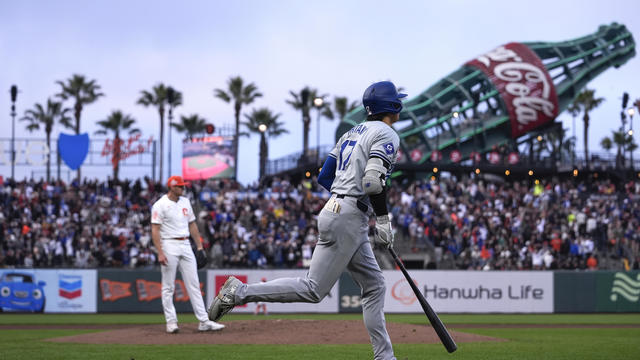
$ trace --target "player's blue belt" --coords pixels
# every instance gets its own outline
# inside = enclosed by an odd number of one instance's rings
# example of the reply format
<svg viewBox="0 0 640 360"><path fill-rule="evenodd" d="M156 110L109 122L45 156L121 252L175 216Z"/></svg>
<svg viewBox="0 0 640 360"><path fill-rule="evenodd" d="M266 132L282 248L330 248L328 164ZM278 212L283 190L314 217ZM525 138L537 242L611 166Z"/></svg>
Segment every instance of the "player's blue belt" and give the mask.
<svg viewBox="0 0 640 360"><path fill-rule="evenodd" d="M352 197L357 198L357 202L356 202L358 209L360 209L362 212L367 213L368 211L368 205L359 198L361 197L357 195L341 194L336 194L336 197L339 198Z"/></svg>

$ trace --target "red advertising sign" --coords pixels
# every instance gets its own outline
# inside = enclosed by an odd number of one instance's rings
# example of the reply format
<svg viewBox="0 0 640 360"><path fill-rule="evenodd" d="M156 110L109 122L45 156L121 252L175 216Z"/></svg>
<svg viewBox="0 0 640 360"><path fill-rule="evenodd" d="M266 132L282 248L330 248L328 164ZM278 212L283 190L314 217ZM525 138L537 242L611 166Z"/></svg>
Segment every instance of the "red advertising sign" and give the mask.
<svg viewBox="0 0 640 360"><path fill-rule="evenodd" d="M470 160L471 158L474 163L479 163L481 160L481 154L479 152L473 151L470 154Z"/></svg>
<svg viewBox="0 0 640 360"><path fill-rule="evenodd" d="M499 92L507 108L511 122L511 138L516 138L539 126L552 120L558 115L558 100L556 90L550 76L541 60L530 48L523 44L512 42L493 50L465 64L478 68L485 73Z"/></svg>
<svg viewBox="0 0 640 360"><path fill-rule="evenodd" d="M518 163L519 161L519 157L518 153L514 152L511 152L508 156L508 163L512 165L514 165Z"/></svg>
<svg viewBox="0 0 640 360"><path fill-rule="evenodd" d="M451 161L455 163L459 162L462 158L461 152L459 150L455 150L450 153L450 157Z"/></svg>
<svg viewBox="0 0 640 360"><path fill-rule="evenodd" d="M500 161L501 157L499 153L495 151L490 153L489 154L489 162L492 164L498 164Z"/></svg>
<svg viewBox="0 0 640 360"><path fill-rule="evenodd" d="M422 153L419 149L415 149L410 152L410 156L413 162L417 162L421 160L422 158Z"/></svg>
<svg viewBox="0 0 640 360"><path fill-rule="evenodd" d="M435 150L431 153L430 158L431 162L436 162L441 160L442 159L442 155L440 151L436 150Z"/></svg>
<svg viewBox="0 0 640 360"><path fill-rule="evenodd" d="M134 155L143 153L150 150L153 139L151 136L148 140L141 139L141 134L137 133L130 137L126 140L122 139L113 139L115 140L106 139L101 152L101 156L105 157L111 155L111 161L114 169L118 163Z"/></svg>

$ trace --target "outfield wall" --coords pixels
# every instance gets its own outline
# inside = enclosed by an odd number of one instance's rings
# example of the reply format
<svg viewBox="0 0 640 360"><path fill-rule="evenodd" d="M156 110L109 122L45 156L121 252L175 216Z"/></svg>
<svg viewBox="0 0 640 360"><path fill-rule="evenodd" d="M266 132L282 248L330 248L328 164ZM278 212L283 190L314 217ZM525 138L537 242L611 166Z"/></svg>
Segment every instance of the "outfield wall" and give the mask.
<svg viewBox="0 0 640 360"><path fill-rule="evenodd" d="M499 271L445 271L411 270L411 274L415 283L435 310L442 313L539 313L640 312L640 271L624 272L600 271L595 272ZM0 269L0 307L5 311L18 311L55 313L162 312L160 274L159 270L88 269ZM298 312L345 313L362 311L360 290L348 273L344 273L328 295L319 304L301 303L268 303L268 311L275 313ZM271 270L226 269L200 271L201 289L207 305L211 301L228 276L233 275L245 282L253 283L285 277L305 277L307 270ZM420 313L422 310L408 283L400 271L383 271L386 282L385 311L391 313ZM191 304L178 271L174 301L177 312L191 312ZM247 313L255 311L255 303L234 308L234 312Z"/></svg>

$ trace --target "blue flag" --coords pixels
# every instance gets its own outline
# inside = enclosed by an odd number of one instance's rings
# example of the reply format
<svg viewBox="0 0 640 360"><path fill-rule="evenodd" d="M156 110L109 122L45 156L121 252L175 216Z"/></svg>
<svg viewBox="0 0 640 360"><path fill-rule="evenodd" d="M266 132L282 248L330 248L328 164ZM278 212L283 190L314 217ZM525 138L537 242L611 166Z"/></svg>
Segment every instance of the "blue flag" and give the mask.
<svg viewBox="0 0 640 360"><path fill-rule="evenodd" d="M86 158L89 148L89 137L87 133L79 134L81 135L68 135L61 132L58 141L58 151L62 159L68 167L74 170L78 169L82 164Z"/></svg>

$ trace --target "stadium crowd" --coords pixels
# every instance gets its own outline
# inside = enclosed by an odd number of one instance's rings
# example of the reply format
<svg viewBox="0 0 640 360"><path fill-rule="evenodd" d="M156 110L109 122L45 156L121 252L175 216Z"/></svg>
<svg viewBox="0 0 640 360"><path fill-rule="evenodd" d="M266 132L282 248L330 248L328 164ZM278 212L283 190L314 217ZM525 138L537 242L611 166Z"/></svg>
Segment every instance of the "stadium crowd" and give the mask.
<svg viewBox="0 0 640 360"><path fill-rule="evenodd" d="M441 177L430 181L407 181L393 184L389 190L389 206L397 234L396 247L401 252L424 255L424 267L434 269L521 270L568 269L638 269L640 265L640 238L637 234L640 223L640 182L631 182L617 186L607 180L582 181L551 179L538 182L507 182L497 179ZM83 268L106 267L154 267L157 263L149 228L150 207L167 189L146 178L135 182L87 181L81 185L28 180L17 182L5 180L0 186L0 267L74 267ZM244 186L229 180L213 180L194 183L188 194L193 199L205 245L210 255L210 267L291 268L307 267L316 243L316 218L329 194L311 181L294 184L276 177L268 186Z"/></svg>

